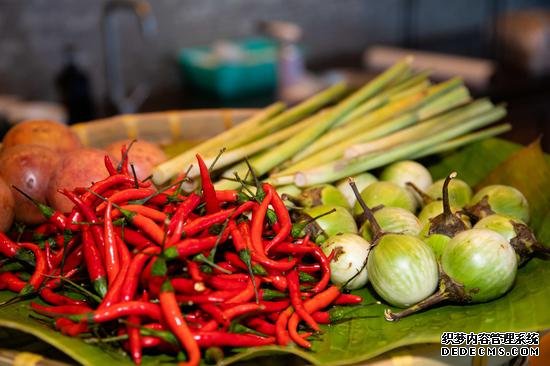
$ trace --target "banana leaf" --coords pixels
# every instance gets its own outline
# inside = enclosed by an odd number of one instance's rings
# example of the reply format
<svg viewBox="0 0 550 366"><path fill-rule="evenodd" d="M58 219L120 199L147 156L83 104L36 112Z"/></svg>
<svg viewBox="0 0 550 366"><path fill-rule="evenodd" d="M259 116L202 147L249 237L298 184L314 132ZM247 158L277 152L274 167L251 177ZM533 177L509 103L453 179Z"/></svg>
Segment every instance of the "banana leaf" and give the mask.
<svg viewBox="0 0 550 366"><path fill-rule="evenodd" d="M473 305L444 305L409 317L392 324L383 319L383 310L389 307L380 301L369 286L355 292L365 297L364 305L352 307L337 307L330 312L336 320L334 324L325 328L312 342L312 349L308 351L292 347L267 347L252 349L235 350L236 354L221 361L221 365L240 363L251 364L259 363L292 365L296 364L345 365L365 361L400 347L424 343L440 343L441 334L448 331L481 332L536 331L550 328L550 286L546 280L550 275L550 264L540 259L533 259L519 270L514 287L508 294L492 302ZM457 171L460 178L477 187L495 183L509 184L517 187L525 194L530 204L532 213L532 225L540 241L547 246L550 242L550 165L536 142L525 148L499 139L489 139L437 158L424 161L436 179L444 177L451 171ZM33 318L27 301L0 307L0 326L19 330L33 335L62 351L77 362L86 365L110 364L131 365L130 359L116 348L105 345L90 345L77 338L65 337ZM143 365L165 364L176 361L173 357L164 355L144 356ZM13 297L12 293L0 291L0 302ZM0 344L4 344L2 335L0 331Z"/></svg>

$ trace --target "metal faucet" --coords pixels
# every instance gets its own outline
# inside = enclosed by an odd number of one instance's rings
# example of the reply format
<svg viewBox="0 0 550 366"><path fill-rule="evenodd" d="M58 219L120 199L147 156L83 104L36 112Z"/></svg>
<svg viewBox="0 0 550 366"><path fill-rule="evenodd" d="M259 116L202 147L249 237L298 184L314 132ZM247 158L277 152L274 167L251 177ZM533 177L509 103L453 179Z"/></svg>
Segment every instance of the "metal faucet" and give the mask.
<svg viewBox="0 0 550 366"><path fill-rule="evenodd" d="M142 39L148 39L157 32L157 24L149 3L144 0L109 0L105 5L103 9L102 20L102 26L106 82L107 86L107 96L109 101L116 110L116 113L135 113L148 96L150 88L145 82L139 84L135 89L128 93L126 89L121 62L119 33L116 28L116 18L115 14L119 11L127 10L133 12L136 16L141 33Z"/></svg>

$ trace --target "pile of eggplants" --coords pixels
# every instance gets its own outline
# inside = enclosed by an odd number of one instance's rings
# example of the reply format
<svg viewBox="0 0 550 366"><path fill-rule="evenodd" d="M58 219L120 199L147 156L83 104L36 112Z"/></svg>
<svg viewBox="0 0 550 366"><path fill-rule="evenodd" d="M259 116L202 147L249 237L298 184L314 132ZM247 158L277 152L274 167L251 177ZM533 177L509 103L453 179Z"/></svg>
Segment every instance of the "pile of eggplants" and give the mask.
<svg viewBox="0 0 550 366"><path fill-rule="evenodd" d="M384 168L377 177L368 172L344 180L334 185L324 184L300 190L293 186L280 187L280 192L293 209L294 228L293 236L309 235L331 259L331 279L333 283L349 290L362 288L369 282L377 294L390 305L403 309L397 313L387 308L384 315L388 321L394 321L444 302L468 304L491 301L505 294L513 286L517 269L534 256L545 258L550 256L550 249L539 243L529 225L530 214L527 199L517 188L504 185L491 185L474 192L468 184L457 177L457 172L451 172L446 178L434 182L428 170L418 162L406 160L394 163Z"/></svg>

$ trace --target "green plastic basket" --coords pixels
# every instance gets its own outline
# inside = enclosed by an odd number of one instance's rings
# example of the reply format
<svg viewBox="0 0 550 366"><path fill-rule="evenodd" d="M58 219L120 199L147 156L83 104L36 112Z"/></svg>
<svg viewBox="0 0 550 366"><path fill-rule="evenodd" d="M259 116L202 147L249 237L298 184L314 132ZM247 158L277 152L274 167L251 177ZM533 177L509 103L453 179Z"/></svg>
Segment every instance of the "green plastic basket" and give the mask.
<svg viewBox="0 0 550 366"><path fill-rule="evenodd" d="M195 87L224 99L230 99L248 96L259 93L273 91L276 86L276 68L277 46L274 42L264 39L250 39L232 43L239 48L242 57L237 60L220 60L213 56L213 50L212 46L189 48L183 49L179 55L179 63L186 81Z"/></svg>

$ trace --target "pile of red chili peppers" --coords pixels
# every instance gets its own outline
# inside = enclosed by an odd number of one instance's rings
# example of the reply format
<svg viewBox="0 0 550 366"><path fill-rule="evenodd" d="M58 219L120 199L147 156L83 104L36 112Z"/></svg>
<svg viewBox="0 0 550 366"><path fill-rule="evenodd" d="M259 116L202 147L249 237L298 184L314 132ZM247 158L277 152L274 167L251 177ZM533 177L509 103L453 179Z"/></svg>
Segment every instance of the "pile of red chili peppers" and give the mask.
<svg viewBox="0 0 550 366"><path fill-rule="evenodd" d="M137 365L141 362L143 352L149 349L176 353L183 364L199 365L202 350L237 347L296 344L307 349L311 346L308 338L331 320L327 307L336 304L354 304L361 301L360 297L342 293L338 287L330 285L329 260L317 245L305 238L292 238L292 224L285 204L271 185L261 183L254 194L244 191L215 190L204 162L197 155L201 176L201 192L188 194L181 191L181 176L172 186L159 191L148 182L137 181L129 168L123 148L123 162L116 167L108 156L104 162L110 175L89 187L62 191L75 205L72 212L63 214L37 202L48 221L38 227L0 235L0 289L7 289L26 297L39 296L41 300L30 303L35 312L50 319L54 327L66 335L94 339L101 333L119 342Z"/></svg>

